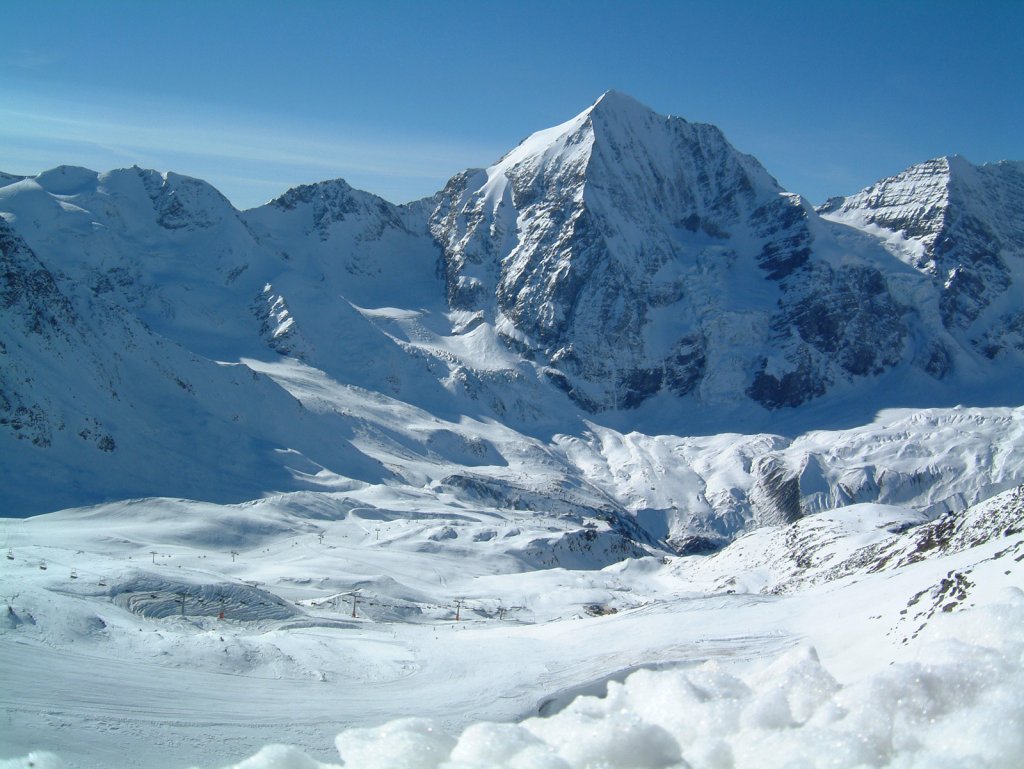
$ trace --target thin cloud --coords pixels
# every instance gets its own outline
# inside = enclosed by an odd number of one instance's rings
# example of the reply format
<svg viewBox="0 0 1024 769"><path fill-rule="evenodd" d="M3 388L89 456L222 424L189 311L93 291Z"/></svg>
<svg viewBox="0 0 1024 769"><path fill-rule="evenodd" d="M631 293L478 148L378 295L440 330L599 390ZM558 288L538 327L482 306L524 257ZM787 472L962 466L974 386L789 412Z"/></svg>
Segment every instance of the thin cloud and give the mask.
<svg viewBox="0 0 1024 769"><path fill-rule="evenodd" d="M217 178L241 181L243 175L225 171L224 166L248 165L262 168L264 177L322 179L332 177L358 178L370 190L406 191L406 200L436 191L447 178L481 158L495 159L498 153L489 149L444 141L426 141L398 136L377 140L356 135L354 130L338 127L338 134L346 137L326 136L323 128L310 129L268 118L260 119L249 116L227 116L193 108L183 109L176 105L140 105L130 113L123 107L101 109L91 104L37 100L22 96L4 101L18 105L0 108L0 139L12 146L31 146L38 157L48 144L56 155L67 147L92 148L85 155L111 158L108 163L139 164L167 170L182 170L182 166L212 181ZM70 161L68 157L54 157L54 164ZM266 187L273 182L266 178L255 182Z"/></svg>
<svg viewBox="0 0 1024 769"><path fill-rule="evenodd" d="M24 71L37 71L52 68L65 62L67 58L62 54L52 51L35 50L22 48L15 50L8 51L2 60L5 65Z"/></svg>

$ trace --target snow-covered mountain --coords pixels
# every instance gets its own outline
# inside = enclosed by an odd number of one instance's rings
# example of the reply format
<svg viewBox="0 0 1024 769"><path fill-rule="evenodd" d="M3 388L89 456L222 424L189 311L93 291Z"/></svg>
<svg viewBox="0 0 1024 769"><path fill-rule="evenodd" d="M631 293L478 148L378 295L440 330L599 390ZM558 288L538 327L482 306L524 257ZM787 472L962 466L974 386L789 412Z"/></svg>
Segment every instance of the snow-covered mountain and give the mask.
<svg viewBox="0 0 1024 769"><path fill-rule="evenodd" d="M0 304L3 327L0 376L0 439L5 480L2 503L7 511L22 515L103 500L158 494L224 501L256 497L277 487L293 488L299 479L293 468L299 457L318 457L324 464L344 466L348 478L378 482L391 474L343 439L348 428L336 418L307 409L265 375L243 365L212 361L153 331L151 327L104 294L74 280L57 281L7 223L0 220L0 257L5 279Z"/></svg>
<svg viewBox="0 0 1024 769"><path fill-rule="evenodd" d="M879 238L892 254L932 278L938 291L942 324L957 338L990 358L1024 350L1024 218L1024 163L1005 161L976 167L959 155L929 160L879 182L848 198L833 198L818 210L828 219L852 225Z"/></svg>
<svg viewBox="0 0 1024 769"><path fill-rule="evenodd" d="M801 198L785 193L756 160L735 150L716 128L656 114L628 97L611 91L573 120L533 135L489 169L461 173L449 183L432 218L432 231L444 249L449 303L455 308L480 313L514 348L542 364L545 375L589 412L635 407L657 397L650 410L678 412L680 397L688 409L725 410L739 401L745 410L793 408L838 389L859 388L889 371L901 382L942 379L958 367L973 369L977 355L950 337L940 320L947 302L943 289L884 250L882 242L825 221Z"/></svg>
<svg viewBox="0 0 1024 769"><path fill-rule="evenodd" d="M654 538L729 537L754 521L791 517L798 508L766 492L808 472L767 456L807 427L853 427L886 406L1020 404L1012 396L1024 357L1019 347L1021 237L1019 163L975 169L961 160L933 162L829 207L828 220L779 186L756 160L735 150L716 128L656 114L624 94L609 92L571 121L533 135L487 170L459 173L435 197L398 207L337 180L295 188L262 207L242 213L201 180L133 168L101 173L65 166L28 178L4 175L0 191L5 276L2 435L7 465L21 481L4 486L5 501L22 514L134 494L187 495L223 501L248 498L262 490L288 490L394 478L406 484L466 477L467 488L517 488L531 496L553 477L585 485L591 510L662 510ZM752 434L750 448L735 455L755 491L680 506L664 493L646 502L631 486L599 482L562 454L561 444L616 445L629 431L713 434L740 426ZM507 473L525 447L551 458L543 483L524 484ZM661 443L640 441L642 465L663 466ZM224 483L216 460L230 457L235 481ZM858 480L848 497L860 500L875 480ZM835 483L817 489L832 502L844 498ZM70 479L56 486L38 483L44 476ZM535 473L533 459L521 465L523 478ZM610 461L600 451L588 468ZM279 367L282 354L300 363Z"/></svg>

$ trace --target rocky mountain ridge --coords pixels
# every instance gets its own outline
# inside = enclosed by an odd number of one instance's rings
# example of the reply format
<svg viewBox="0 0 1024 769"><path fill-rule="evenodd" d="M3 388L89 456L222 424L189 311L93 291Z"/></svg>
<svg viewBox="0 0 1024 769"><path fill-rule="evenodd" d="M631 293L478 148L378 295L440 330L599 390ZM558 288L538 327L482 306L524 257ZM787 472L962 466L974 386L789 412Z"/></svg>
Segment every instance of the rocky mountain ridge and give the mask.
<svg viewBox="0 0 1024 769"><path fill-rule="evenodd" d="M819 210L829 220L845 223L877 236L891 253L933 279L937 289L942 323L953 335L987 357L994 358L1009 350L1024 350L1024 317L1019 303L1024 272L1024 223L1020 214L1024 203L1024 163L1005 161L978 167L957 155L927 161L881 181L848 198L834 198Z"/></svg>

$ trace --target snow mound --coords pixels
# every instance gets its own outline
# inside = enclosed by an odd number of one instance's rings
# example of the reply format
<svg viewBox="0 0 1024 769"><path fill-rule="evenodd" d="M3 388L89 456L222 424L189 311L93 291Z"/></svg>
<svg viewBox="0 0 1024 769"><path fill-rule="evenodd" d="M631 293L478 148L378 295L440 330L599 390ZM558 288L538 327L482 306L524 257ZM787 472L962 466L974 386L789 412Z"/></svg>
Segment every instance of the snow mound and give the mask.
<svg viewBox="0 0 1024 769"><path fill-rule="evenodd" d="M64 769L65 765L58 757L51 753L34 751L26 756L20 758L10 759L0 759L0 769Z"/></svg>
<svg viewBox="0 0 1024 769"><path fill-rule="evenodd" d="M1024 646L1019 630L1024 624L1024 592L1009 587L1002 603L944 616L929 626L910 657L872 675L842 684L823 666L812 647L797 647L780 658L745 669L726 669L714 661L690 669L636 671L622 683L609 682L606 697L581 697L550 718L529 718L517 724L476 723L454 737L433 720L409 717L372 728L348 729L335 740L345 766L363 769L619 769L771 769L796 766L802 769L889 767L893 769L933 769L970 766L976 769L1016 769L1024 764ZM270 746L228 769L338 769L337 765L319 763L292 747ZM0 764L4 767L31 766L30 757Z"/></svg>

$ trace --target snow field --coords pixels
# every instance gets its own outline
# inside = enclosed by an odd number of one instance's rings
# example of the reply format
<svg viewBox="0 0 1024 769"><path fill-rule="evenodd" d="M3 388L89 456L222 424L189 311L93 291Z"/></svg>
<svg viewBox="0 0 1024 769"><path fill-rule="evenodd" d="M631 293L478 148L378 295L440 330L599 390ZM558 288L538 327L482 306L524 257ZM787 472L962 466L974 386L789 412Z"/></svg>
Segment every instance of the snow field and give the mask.
<svg viewBox="0 0 1024 769"><path fill-rule="evenodd" d="M913 662L902 662L844 685L831 675L812 647L803 646L745 671L728 671L715 661L684 670L636 671L623 683L609 682L606 697L583 696L552 717L527 719L518 724L474 723L457 734L448 734L437 721L424 718L397 719L378 727L351 729L338 734L336 745L345 767L368 769L836 769L848 768L935 769L971 766L980 769L1018 769L1024 761L1024 646L1019 631L1024 624L1024 592L1009 588L999 603L944 617L930 626ZM269 746L250 758L225 769L324 769L335 765L318 763L293 747ZM2 767L23 767L29 763L6 762Z"/></svg>
<svg viewBox="0 0 1024 769"><path fill-rule="evenodd" d="M827 570L864 552L913 553L923 529L898 530L921 516L889 505L858 505L752 533L713 557L628 559L601 569L506 572L521 529L544 530L551 519L520 515L511 536L477 542L466 535L480 528L508 528L498 520L471 524L465 510L448 518L462 533L455 539L431 540L438 523L429 517L400 520L335 499L337 515L315 518L316 528L297 530L285 511L299 501L287 495L245 507L259 524L235 563L220 538L205 540L216 507L160 499L61 513L20 522L8 532L16 555L0 576L17 621L0 626L0 667L7 671L5 707L15 755L45 747L60 756L28 755L0 767L180 769L191 764L214 768L253 752L264 741L287 743L262 749L233 769L307 769L342 765L364 769L482 769L486 767L753 769L1019 767L1024 755L1023 594L1015 588L1024 541L1018 524L1020 489L973 507L929 558L875 572L866 564L825 580ZM371 600L395 606L441 607L450 594L467 598L460 624L448 612L374 616ZM969 586L966 597L950 609L949 575L963 575ZM215 610L225 598L227 621L190 610L206 594ZM150 554L154 540L177 543L166 565ZM364 600L356 620L349 617L350 588L359 582ZM175 596L188 594L189 617L175 615ZM276 619L261 612L287 604L294 615ZM503 621L495 616L495 605L516 608ZM72 583L64 570L76 562L81 577ZM39 571L36 557L45 552L52 568ZM105 589L86 582L107 573ZM242 508L228 507L219 514L236 518ZM768 595L787 583L801 590ZM128 553L144 562L125 570ZM963 539L970 533L986 537L976 545ZM259 589L238 579L259 577ZM721 590L734 575L733 595Z"/></svg>

